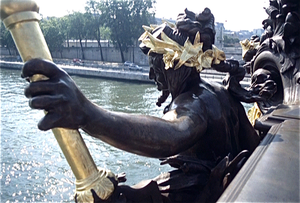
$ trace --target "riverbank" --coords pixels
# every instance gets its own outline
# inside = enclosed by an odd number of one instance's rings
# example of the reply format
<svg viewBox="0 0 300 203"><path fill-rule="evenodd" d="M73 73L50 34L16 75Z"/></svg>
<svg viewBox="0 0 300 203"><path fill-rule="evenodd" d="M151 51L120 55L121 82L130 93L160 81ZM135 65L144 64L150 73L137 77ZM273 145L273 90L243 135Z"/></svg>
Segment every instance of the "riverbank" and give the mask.
<svg viewBox="0 0 300 203"><path fill-rule="evenodd" d="M85 66L88 64L80 65L75 64L70 65L66 65L57 63L57 65L71 75L75 75L87 77L96 77L112 79L124 80L137 82L150 83L154 83L153 81L149 79L148 74L148 70L138 70L140 71L134 70L129 70L129 68L123 65L121 65L116 63L112 63L99 65L89 66ZM23 62L19 62L5 61L1 60L0 62L0 66L1 68L21 70L22 66L23 66Z"/></svg>
<svg viewBox="0 0 300 203"><path fill-rule="evenodd" d="M86 77L96 77L110 79L122 80L134 82L149 83L154 83L154 81L149 79L149 67L145 66L141 66L141 70L132 70L127 66L121 63L95 62L97 61L86 61L83 63L75 63L71 60L64 59L54 60L57 65L71 75L76 75ZM213 81L218 83L222 82L226 74L218 72L211 69L207 69L201 72L201 77L207 80ZM21 69L23 65L23 62L10 61L2 58L0 61L0 66L1 68L22 70ZM242 82L241 81L242 86L249 86L250 82L250 76L246 76Z"/></svg>

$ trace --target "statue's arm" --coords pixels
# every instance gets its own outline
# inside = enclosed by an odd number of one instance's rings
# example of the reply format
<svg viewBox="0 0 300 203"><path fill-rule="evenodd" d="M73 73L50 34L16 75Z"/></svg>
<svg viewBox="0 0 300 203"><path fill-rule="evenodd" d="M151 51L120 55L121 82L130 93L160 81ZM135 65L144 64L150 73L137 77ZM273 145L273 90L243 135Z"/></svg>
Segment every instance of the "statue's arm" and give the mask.
<svg viewBox="0 0 300 203"><path fill-rule="evenodd" d="M61 127L75 129L81 128L89 134L102 140L120 149L146 156L155 157L165 157L176 154L189 148L193 145L206 130L206 113L201 113L202 109L194 110L199 105L192 101L189 102L183 106L179 104L176 109L170 111L162 118L140 115L136 115L107 111L89 101L81 92L69 75L54 64L50 62L35 59L26 63L23 68L22 76L28 78L35 74L42 74L48 77L49 80L33 82L25 89L25 94L29 99L29 105L35 109L43 109L48 112L43 119L39 122L38 127L42 130L46 130L57 127Z"/></svg>
<svg viewBox="0 0 300 203"><path fill-rule="evenodd" d="M203 117L202 120L198 115L194 115L187 113L182 113L179 116L176 110L167 113L165 117L160 118L142 115L136 115L107 111L95 105L91 110L95 113L89 114L89 122L81 128L92 136L96 137L111 145L126 151L132 152L141 155L152 157L158 157L158 158L171 156L186 150L192 146L199 138L199 135L204 134L206 127L206 121Z"/></svg>

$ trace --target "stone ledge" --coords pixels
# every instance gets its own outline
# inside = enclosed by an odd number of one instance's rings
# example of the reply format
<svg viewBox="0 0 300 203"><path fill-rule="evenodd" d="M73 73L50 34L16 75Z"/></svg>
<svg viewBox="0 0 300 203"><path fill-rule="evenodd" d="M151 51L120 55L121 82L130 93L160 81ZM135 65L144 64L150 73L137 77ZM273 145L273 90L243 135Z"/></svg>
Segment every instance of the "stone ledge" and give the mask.
<svg viewBox="0 0 300 203"><path fill-rule="evenodd" d="M103 69L99 68L84 67L74 66L58 65L60 64L57 65L64 70L69 74L71 75L75 75L91 77L99 77L112 79L127 80L138 82L150 83L154 83L153 81L148 78L148 73L136 71L117 70L113 70L108 68ZM1 68L12 69L21 70L24 63L20 62L14 62L0 61L0 66Z"/></svg>

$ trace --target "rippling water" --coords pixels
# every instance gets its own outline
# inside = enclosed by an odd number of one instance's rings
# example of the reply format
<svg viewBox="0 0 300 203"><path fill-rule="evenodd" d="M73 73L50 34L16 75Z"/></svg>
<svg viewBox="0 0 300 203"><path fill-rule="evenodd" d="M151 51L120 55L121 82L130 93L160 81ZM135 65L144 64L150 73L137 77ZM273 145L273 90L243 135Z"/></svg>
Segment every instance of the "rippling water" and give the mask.
<svg viewBox="0 0 300 203"><path fill-rule="evenodd" d="M50 202L73 201L75 185L75 178L56 141L51 131L44 132L37 130L37 123L43 115L43 111L33 110L29 108L27 99L24 97L23 92L26 82L20 76L20 71L0 69L1 73L1 173L0 177L1 181L1 202ZM109 110L151 115L162 116L162 108L156 107L155 103L159 94L154 85L148 84L129 83L100 79L90 78L73 77L77 84L89 99ZM142 180L152 178L169 168L165 166L160 166L158 160L139 156L122 151L112 147L98 140L87 135L82 132L82 134L87 146L91 153L97 166L109 169L116 174L126 171L127 177L127 184L131 185L137 183Z"/></svg>
<svg viewBox="0 0 300 203"><path fill-rule="evenodd" d="M75 186L74 182L75 178L51 131L43 132L38 130L36 124L43 115L43 111L33 110L29 108L27 99L24 97L23 92L26 83L20 76L20 71L0 69L1 73L1 173L0 177L1 181L1 202L73 202L73 198ZM161 118L163 107L158 108L155 104L160 93L156 89L154 85L148 84L141 84L121 82L109 80L90 78L73 77L77 84L89 99L108 110L119 111L131 113L153 115ZM116 174L123 172L127 174L127 184L132 185L144 179L152 178L158 175L162 172L170 170L168 166L160 166L158 160L139 156L122 151L112 147L96 139L89 136L82 132L83 137L89 150L97 166L109 169Z"/></svg>

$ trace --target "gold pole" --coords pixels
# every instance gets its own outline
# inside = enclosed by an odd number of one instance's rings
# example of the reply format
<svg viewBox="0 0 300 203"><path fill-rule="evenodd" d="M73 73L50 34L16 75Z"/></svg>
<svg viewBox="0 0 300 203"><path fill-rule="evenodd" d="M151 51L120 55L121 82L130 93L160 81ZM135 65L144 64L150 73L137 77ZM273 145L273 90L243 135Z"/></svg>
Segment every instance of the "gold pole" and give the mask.
<svg viewBox="0 0 300 203"><path fill-rule="evenodd" d="M90 190L93 188L101 199L107 199L112 193L114 189L114 184L107 178L110 177L115 178L114 174L107 170L103 169L97 169L97 168L80 134L78 130L74 130L59 128L52 129L52 130L58 143L66 158L76 178L76 193L78 202L93 202L93 198ZM24 62L34 58L40 58L52 61L52 58L43 35L39 26L40 15L38 14L39 8L35 1L31 0L1 0L0 11L1 20L11 33L21 57ZM45 76L39 75L35 75L32 80L35 81L45 79Z"/></svg>

